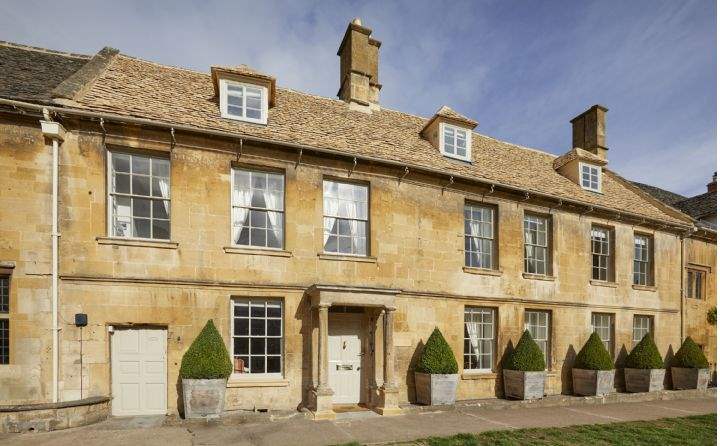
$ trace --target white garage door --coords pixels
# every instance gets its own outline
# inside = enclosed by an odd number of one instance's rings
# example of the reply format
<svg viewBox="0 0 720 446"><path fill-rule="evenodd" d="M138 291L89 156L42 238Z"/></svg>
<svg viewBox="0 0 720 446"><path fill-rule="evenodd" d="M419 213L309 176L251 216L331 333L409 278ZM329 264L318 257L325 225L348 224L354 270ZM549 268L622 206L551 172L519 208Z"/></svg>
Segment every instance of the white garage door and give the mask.
<svg viewBox="0 0 720 446"><path fill-rule="evenodd" d="M166 354L167 334L165 329L120 329L116 328L112 336L112 414L118 416L165 414L167 409L166 360Z"/></svg>

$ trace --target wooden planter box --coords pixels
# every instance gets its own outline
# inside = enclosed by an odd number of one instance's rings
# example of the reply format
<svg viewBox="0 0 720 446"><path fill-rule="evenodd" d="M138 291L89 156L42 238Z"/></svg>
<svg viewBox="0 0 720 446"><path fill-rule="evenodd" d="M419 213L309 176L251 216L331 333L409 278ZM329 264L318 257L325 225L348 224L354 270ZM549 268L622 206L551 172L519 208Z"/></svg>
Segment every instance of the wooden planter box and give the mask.
<svg viewBox="0 0 720 446"><path fill-rule="evenodd" d="M676 390L691 389L696 389L703 390L707 389L710 374L709 369L681 368L677 367L672 367L671 372L673 387Z"/></svg>
<svg viewBox="0 0 720 446"><path fill-rule="evenodd" d="M212 418L220 416L224 409L226 387L227 383L227 379L182 379L183 392L184 414L185 418Z"/></svg>
<svg viewBox="0 0 720 446"><path fill-rule="evenodd" d="M417 403L427 405L451 405L455 403L458 380L458 374L428 374L415 372L415 381L416 399Z"/></svg>
<svg viewBox="0 0 720 446"><path fill-rule="evenodd" d="M503 370L504 393L506 398L511 398L525 400L542 398L544 394L546 378L546 371L536 372L527 372L511 370Z"/></svg>
<svg viewBox="0 0 720 446"><path fill-rule="evenodd" d="M575 394L585 396L602 396L610 394L614 389L614 382L615 370L589 370L572 368L573 389Z"/></svg>
<svg viewBox="0 0 720 446"><path fill-rule="evenodd" d="M666 369L640 369L624 368L625 382L625 390L632 393L656 391L663 390L663 385Z"/></svg>

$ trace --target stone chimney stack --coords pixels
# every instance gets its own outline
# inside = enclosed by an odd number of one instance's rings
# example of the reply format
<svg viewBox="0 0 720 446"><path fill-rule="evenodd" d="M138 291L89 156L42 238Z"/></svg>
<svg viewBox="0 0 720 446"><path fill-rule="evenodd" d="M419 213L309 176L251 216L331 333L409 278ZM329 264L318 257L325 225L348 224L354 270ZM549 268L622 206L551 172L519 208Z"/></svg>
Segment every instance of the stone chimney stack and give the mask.
<svg viewBox="0 0 720 446"><path fill-rule="evenodd" d="M716 193L717 191L717 172L714 172L711 182L707 184L707 192L710 193Z"/></svg>
<svg viewBox="0 0 720 446"><path fill-rule="evenodd" d="M571 120L572 128L572 146L586 150L606 160L608 148L606 147L605 130L605 115L608 110L606 107L599 105L594 105L586 111Z"/></svg>
<svg viewBox="0 0 720 446"><path fill-rule="evenodd" d="M378 56L381 42L371 37L372 30L363 26L360 18L355 18L348 26L337 53L340 58L340 88L337 96L346 102L372 108L377 107L381 86L378 80Z"/></svg>

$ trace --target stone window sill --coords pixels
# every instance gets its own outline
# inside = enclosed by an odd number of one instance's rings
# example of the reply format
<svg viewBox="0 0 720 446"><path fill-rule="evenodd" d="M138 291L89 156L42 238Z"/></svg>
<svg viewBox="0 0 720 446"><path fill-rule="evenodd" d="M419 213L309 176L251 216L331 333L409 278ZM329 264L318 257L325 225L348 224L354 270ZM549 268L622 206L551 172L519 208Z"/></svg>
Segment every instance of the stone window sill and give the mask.
<svg viewBox="0 0 720 446"><path fill-rule="evenodd" d="M233 378L231 377L227 383L227 388L238 388L261 387L289 387L289 381L286 379L277 379L273 378L263 379L247 379Z"/></svg>
<svg viewBox="0 0 720 446"><path fill-rule="evenodd" d="M638 285L635 284L631 286L633 289L643 291L649 291L653 292L657 291L657 287L656 286Z"/></svg>
<svg viewBox="0 0 720 446"><path fill-rule="evenodd" d="M232 246L226 246L222 248L224 252L230 254L260 255L264 256L285 257L292 257L292 253L291 251L276 249L267 249L246 247Z"/></svg>
<svg viewBox="0 0 720 446"><path fill-rule="evenodd" d="M523 273L522 276L523 278L532 280L549 281L555 281L557 277L553 276L550 276L538 274L527 273Z"/></svg>
<svg viewBox="0 0 720 446"><path fill-rule="evenodd" d="M178 249L179 243L174 241L153 240L141 239L134 239L115 237L102 237L100 236L96 238L97 243L101 245L127 246L138 247L147 247L165 249Z"/></svg>
<svg viewBox="0 0 720 446"><path fill-rule="evenodd" d="M489 269L483 268L463 266L463 271L466 273L479 275L498 276L502 276L503 272L500 270Z"/></svg>
<svg viewBox="0 0 720 446"><path fill-rule="evenodd" d="M617 288L618 284L615 282L604 281L598 280L590 280L590 285L597 286L613 288Z"/></svg>
<svg viewBox="0 0 720 446"><path fill-rule="evenodd" d="M377 258L368 256L359 256L343 255L323 253L318 253L318 258L321 260L344 261L356 262L367 263L377 263Z"/></svg>
<svg viewBox="0 0 720 446"><path fill-rule="evenodd" d="M497 379L497 373L493 372L481 371L466 371L462 373L461 378L463 380L476 380L493 379Z"/></svg>

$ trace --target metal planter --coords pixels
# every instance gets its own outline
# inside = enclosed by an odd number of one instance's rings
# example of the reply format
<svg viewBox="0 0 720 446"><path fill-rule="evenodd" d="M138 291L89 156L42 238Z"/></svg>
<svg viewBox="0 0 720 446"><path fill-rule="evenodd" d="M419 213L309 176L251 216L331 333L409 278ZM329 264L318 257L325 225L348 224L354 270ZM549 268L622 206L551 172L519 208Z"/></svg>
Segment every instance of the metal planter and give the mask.
<svg viewBox="0 0 720 446"><path fill-rule="evenodd" d="M602 396L610 394L614 389L614 382L615 370L589 370L572 368L573 390L576 395L587 396Z"/></svg>
<svg viewBox="0 0 720 446"><path fill-rule="evenodd" d="M428 374L415 372L415 380L416 400L419 404L430 405L451 405L455 403L458 380L458 374Z"/></svg>
<svg viewBox="0 0 720 446"><path fill-rule="evenodd" d="M503 370L504 393L506 398L521 399L521 400L538 399L543 397L545 392L546 371L533 372L529 372L510 370Z"/></svg>
<svg viewBox="0 0 720 446"><path fill-rule="evenodd" d="M709 369L682 368L676 367L672 367L671 372L673 387L675 390L694 389L704 390L707 389L710 373Z"/></svg>
<svg viewBox="0 0 720 446"><path fill-rule="evenodd" d="M185 419L192 418L212 418L220 416L224 410L225 400L225 396L227 379L182 379L183 392L184 414Z"/></svg>
<svg viewBox="0 0 720 446"><path fill-rule="evenodd" d="M663 384L666 371L663 369L640 369L624 368L625 382L625 388L627 392L635 393L657 391L663 390L664 386Z"/></svg>

